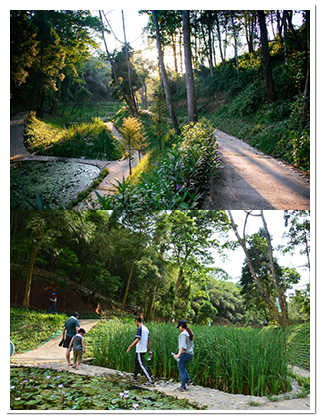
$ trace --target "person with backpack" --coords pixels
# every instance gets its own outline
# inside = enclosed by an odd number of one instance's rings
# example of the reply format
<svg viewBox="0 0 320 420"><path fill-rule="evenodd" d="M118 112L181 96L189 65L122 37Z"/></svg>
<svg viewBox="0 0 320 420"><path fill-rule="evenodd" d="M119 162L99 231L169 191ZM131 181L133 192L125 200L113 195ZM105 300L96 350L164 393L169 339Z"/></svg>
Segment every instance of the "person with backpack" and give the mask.
<svg viewBox="0 0 320 420"><path fill-rule="evenodd" d="M63 347L67 349L66 352L66 358L69 366L71 366L70 359L70 352L72 348L72 345L69 349L69 346L73 336L75 336L78 332L80 328L80 325L78 320L79 316L79 312L74 312L72 316L66 321L64 326L62 335Z"/></svg>
<svg viewBox="0 0 320 420"><path fill-rule="evenodd" d="M186 368L188 362L192 361L193 355L194 339L194 335L191 330L187 325L186 321L180 320L176 328L179 328L180 332L178 345L179 351L175 356L174 354L174 359L178 361L178 368L179 368L181 384L179 388L176 389L179 391L186 391L186 385L193 385L188 372Z"/></svg>

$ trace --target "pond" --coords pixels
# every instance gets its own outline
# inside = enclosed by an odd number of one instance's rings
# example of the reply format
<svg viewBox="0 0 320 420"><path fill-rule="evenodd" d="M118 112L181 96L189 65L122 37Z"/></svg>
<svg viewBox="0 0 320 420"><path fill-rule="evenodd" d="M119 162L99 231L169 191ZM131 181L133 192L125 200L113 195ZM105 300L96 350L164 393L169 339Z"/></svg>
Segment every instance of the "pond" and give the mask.
<svg viewBox="0 0 320 420"><path fill-rule="evenodd" d="M11 209L18 210L24 210L33 208L30 204L37 205L37 195L47 202L49 201L52 193L52 199L50 205L50 209L58 209L60 204L66 205L76 198L78 193L86 189L100 173L100 169L96 166L83 163L67 161L57 161L41 162L33 161L31 162L18 162L11 165L10 174L10 191Z"/></svg>
<svg viewBox="0 0 320 420"><path fill-rule="evenodd" d="M148 390L140 388L129 383L120 383L113 379L75 375L71 373L46 369L28 368L10 368L10 410L17 410L138 410L195 410L199 408L185 400L178 400L172 397L163 396L155 390Z"/></svg>

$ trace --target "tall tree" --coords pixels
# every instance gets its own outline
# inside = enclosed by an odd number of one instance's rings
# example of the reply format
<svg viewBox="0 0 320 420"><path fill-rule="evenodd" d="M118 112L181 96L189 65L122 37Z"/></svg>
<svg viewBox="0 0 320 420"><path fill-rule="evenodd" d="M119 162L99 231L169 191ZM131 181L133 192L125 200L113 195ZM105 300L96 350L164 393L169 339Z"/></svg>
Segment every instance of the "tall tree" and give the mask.
<svg viewBox="0 0 320 420"><path fill-rule="evenodd" d="M189 122L197 122L198 120L197 106L196 101L194 79L193 75L192 62L192 58L190 38L190 19L188 10L183 10L183 24L184 46L185 59L186 79L187 100L188 108L188 114Z"/></svg>
<svg viewBox="0 0 320 420"><path fill-rule="evenodd" d="M99 9L99 13L101 25L101 30L102 36L104 43L107 56L108 59L112 67L114 78L115 81L121 94L123 99L126 103L132 115L135 113L134 108L131 102L125 93L121 84L118 77L114 61L108 49L105 37L105 32L102 15L102 11L100 10Z"/></svg>
<svg viewBox="0 0 320 420"><path fill-rule="evenodd" d="M131 98L133 106L134 114L136 116L138 115L138 111L136 102L135 95L133 89L131 78L131 74L130 61L128 44L126 39L125 22L124 17L124 13L122 9L121 14L122 12L123 31L125 43L126 58L127 62L128 76L128 80Z"/></svg>
<svg viewBox="0 0 320 420"><path fill-rule="evenodd" d="M257 12L259 21L260 31L260 38L262 50L262 55L264 75L264 81L266 98L267 102L271 102L273 93L273 82L271 64L269 50L268 39L268 35L267 31L265 14L263 10L258 10Z"/></svg>
<svg viewBox="0 0 320 420"><path fill-rule="evenodd" d="M90 11L60 10L34 10L32 11L12 11L11 16L11 54L12 70L15 74L12 79L20 82L14 82L11 89L13 103L26 104L32 109L36 109L39 116L43 116L45 111L50 107L52 108L60 96L62 83L69 84L68 76L74 75L74 79L82 77L80 67L89 55L91 47L97 46L92 36L98 28L97 24L100 20L90 15ZM24 63L22 67L22 56Z"/></svg>
<svg viewBox="0 0 320 420"><path fill-rule="evenodd" d="M255 269L247 247L245 233L242 239L233 218L231 211L228 212L232 227L240 245L244 251L249 268L255 283L264 300L268 305L270 312L277 321L284 329L288 324L288 315L285 291L279 284L273 258L271 240L262 209L259 215L262 219L265 233L268 250L270 268L271 274L272 272L271 280L276 291L276 295L278 302L272 297L263 286ZM253 213L249 210L247 213L244 231L245 232L246 223L248 218ZM280 311L278 311L278 303L280 306Z"/></svg>
<svg viewBox="0 0 320 420"><path fill-rule="evenodd" d="M231 21L232 23L233 33L234 43L235 57L237 72L239 75L239 69L238 54L237 41L237 37L235 25L233 12L234 11L230 10Z"/></svg>
<svg viewBox="0 0 320 420"><path fill-rule="evenodd" d="M167 105L168 110L172 124L176 134L180 134L180 129L178 123L173 106L173 103L171 97L171 93L168 79L164 63L161 42L160 34L157 16L157 11L153 9L152 13L154 21L156 34L158 54L158 56L160 67L163 85L164 87Z"/></svg>

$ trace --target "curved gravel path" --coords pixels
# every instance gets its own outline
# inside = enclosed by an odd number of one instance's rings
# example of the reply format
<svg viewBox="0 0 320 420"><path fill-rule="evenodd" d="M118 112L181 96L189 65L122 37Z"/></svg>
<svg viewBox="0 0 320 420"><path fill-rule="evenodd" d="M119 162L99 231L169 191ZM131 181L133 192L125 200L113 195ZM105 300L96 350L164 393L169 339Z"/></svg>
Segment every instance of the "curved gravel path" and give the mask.
<svg viewBox="0 0 320 420"><path fill-rule="evenodd" d="M210 190L203 205L203 209L212 209L245 210L254 209L301 210L310 209L310 184L309 179L290 166L264 154L241 140L217 130L216 135L222 167L217 171L217 176L212 179L210 185Z"/></svg>
<svg viewBox="0 0 320 420"><path fill-rule="evenodd" d="M292 392L279 398L280 401L270 402L267 397L258 397L239 394L235 395L230 394L213 389L195 385L190 386L187 391L182 393L175 389L180 385L172 380L155 380L155 389L165 394L165 395L183 399L187 399L201 407L214 411L244 410L283 411L305 411L311 414L310 396L303 398L294 398L297 388ZM77 371L68 366L65 357L66 349L57 346L61 339L61 335L52 339L38 348L25 353L15 353L11 359L11 366L28 366L68 371L72 374L103 377L131 384L132 373L116 371L112 369L89 365L83 362ZM79 319L80 326L87 331L95 326L99 321L97 320L83 320ZM145 380L144 376L138 375L138 386L144 387L143 384ZM309 376L310 372L298 369L298 373L304 376Z"/></svg>

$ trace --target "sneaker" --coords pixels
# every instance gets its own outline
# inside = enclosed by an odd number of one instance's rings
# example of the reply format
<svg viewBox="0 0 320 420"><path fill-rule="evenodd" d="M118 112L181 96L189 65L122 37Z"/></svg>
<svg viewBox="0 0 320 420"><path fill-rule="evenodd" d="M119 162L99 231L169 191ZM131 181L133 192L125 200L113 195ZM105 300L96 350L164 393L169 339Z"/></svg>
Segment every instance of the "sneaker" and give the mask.
<svg viewBox="0 0 320 420"><path fill-rule="evenodd" d="M181 386L175 390L180 391L182 392L187 390L186 387Z"/></svg>
<svg viewBox="0 0 320 420"><path fill-rule="evenodd" d="M137 382L137 378L133 377L131 379L132 382Z"/></svg>
<svg viewBox="0 0 320 420"><path fill-rule="evenodd" d="M145 383L144 386L148 386L152 387L155 386L154 382L151 382L149 381Z"/></svg>
<svg viewBox="0 0 320 420"><path fill-rule="evenodd" d="M186 385L191 386L189 385L193 385L193 382L190 380L186 382Z"/></svg>

